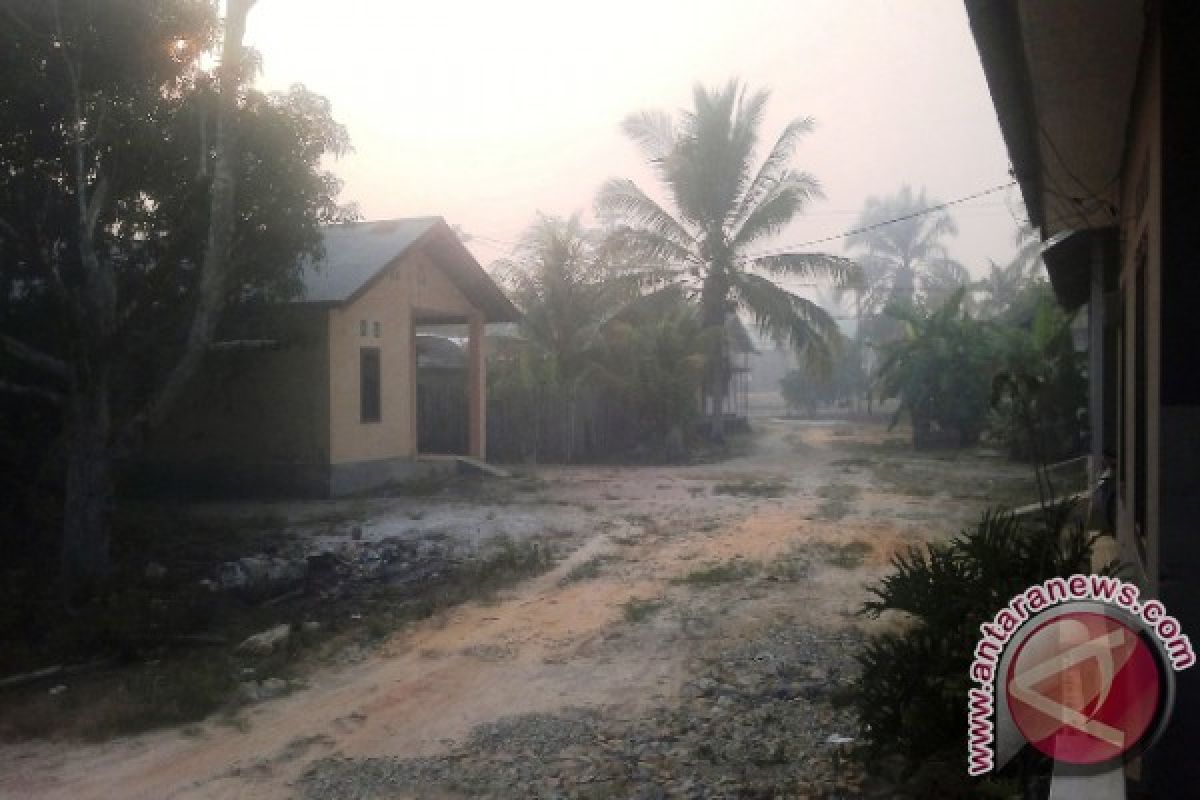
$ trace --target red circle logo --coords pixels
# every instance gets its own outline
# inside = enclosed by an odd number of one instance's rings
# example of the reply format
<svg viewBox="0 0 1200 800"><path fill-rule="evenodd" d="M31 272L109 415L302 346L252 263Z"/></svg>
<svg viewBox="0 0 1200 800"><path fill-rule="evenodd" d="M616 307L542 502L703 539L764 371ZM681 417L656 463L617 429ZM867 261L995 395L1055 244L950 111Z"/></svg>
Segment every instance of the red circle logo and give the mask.
<svg viewBox="0 0 1200 800"><path fill-rule="evenodd" d="M1080 611L1061 614L1039 626L1021 643L1008 668L1006 691L1012 719L1026 740L1043 753L1059 761L1081 765L1094 765L1119 757L1140 743L1151 729L1161 705L1160 664L1144 639L1122 622L1101 613Z"/></svg>

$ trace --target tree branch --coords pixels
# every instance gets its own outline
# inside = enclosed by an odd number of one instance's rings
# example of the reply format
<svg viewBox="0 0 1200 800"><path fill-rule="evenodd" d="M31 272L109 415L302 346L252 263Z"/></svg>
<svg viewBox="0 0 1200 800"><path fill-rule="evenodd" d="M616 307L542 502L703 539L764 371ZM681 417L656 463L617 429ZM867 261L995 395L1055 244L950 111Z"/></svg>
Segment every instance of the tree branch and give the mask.
<svg viewBox="0 0 1200 800"><path fill-rule="evenodd" d="M62 406L65 401L64 396L59 392L46 388L13 383L6 381L0 380L0 392L21 396L37 397L57 406Z"/></svg>
<svg viewBox="0 0 1200 800"><path fill-rule="evenodd" d="M160 423L188 382L200 368L224 306L235 223L236 166L239 152L236 120L237 100L244 54L242 44L248 14L256 0L228 0L221 62L219 67L214 166L210 195L209 227L198 287L199 294L182 356L144 408L131 419L122 432L119 442L120 449L127 450L136 446L150 429Z"/></svg>
<svg viewBox="0 0 1200 800"><path fill-rule="evenodd" d="M43 352L8 335L0 334L0 352L4 352L15 358L55 376L65 380L70 378L70 369L66 362Z"/></svg>

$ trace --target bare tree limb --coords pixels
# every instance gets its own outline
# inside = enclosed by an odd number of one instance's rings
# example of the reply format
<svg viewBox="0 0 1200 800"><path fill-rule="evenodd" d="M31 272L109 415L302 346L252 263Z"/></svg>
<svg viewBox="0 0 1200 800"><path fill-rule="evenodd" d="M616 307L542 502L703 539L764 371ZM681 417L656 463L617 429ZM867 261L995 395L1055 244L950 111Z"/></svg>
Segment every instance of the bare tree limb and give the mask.
<svg viewBox="0 0 1200 800"><path fill-rule="evenodd" d="M5 334L0 334L0 351L55 376L65 380L70 378L70 369L66 362Z"/></svg>
<svg viewBox="0 0 1200 800"><path fill-rule="evenodd" d="M65 397L59 392L46 388L14 383L0 380L0 392L21 396L36 397L61 407L65 402Z"/></svg>

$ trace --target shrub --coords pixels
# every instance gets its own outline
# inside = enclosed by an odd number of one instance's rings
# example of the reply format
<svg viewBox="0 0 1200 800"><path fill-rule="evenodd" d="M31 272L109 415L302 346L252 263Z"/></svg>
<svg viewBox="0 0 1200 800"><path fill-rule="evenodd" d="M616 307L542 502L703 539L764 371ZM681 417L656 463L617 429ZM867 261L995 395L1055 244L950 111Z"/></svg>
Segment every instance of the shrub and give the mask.
<svg viewBox="0 0 1200 800"><path fill-rule="evenodd" d="M986 788L966 774L966 716L969 669L980 626L1023 589L1049 578L1090 571L1093 540L1078 526L1071 526L1062 534L1068 508L1050 509L1036 525L1024 525L1008 513L986 512L974 530L965 530L951 541L911 549L894 557L891 572L870 590L872 596L861 612L875 618L888 611L899 612L907 619L902 630L881 633L871 638L859 656L861 672L847 696L858 712L867 760L876 765L897 761L903 765L899 778L921 796L978 797ZM1027 784L1047 768L1045 763L1026 761L1004 774L1010 781L1019 767Z"/></svg>

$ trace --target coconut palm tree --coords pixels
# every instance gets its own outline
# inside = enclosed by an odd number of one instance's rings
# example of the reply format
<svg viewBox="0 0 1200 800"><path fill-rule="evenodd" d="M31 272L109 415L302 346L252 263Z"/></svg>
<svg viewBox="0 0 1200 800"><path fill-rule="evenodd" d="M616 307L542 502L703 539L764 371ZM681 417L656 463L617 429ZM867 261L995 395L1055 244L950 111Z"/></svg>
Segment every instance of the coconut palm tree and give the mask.
<svg viewBox="0 0 1200 800"><path fill-rule="evenodd" d="M926 214L919 213L939 203L927 197L924 188L917 192L904 184L895 195L868 198L855 226L859 232L846 237L846 249L862 251L858 259L863 271L862 301L864 314L877 315L889 304L915 305L918 285L924 293L941 294L967 282L966 270L948 257L943 238L959 233L952 217L944 211ZM936 300L944 301L950 292L946 292Z"/></svg>
<svg viewBox="0 0 1200 800"><path fill-rule="evenodd" d="M775 283L769 276L828 276L842 281L855 267L848 259L819 253L761 252L762 241L781 232L810 201L822 195L815 177L791 167L794 150L801 137L814 127L811 118L797 118L784 129L762 163L755 169L758 132L768 98L767 91L751 92L735 80L721 88L711 89L698 85L693 90L693 108L674 117L663 111L634 112L623 121L623 131L643 149L674 206L670 211L628 179L611 179L602 186L596 200L597 215L609 225L614 240L657 272L660 281L682 285L699 301L702 325L709 332L724 327L727 316L744 309L753 316L761 332L806 354L810 363L828 365L840 336L834 320L815 303ZM714 436L721 439L723 411L729 380L729 347L724 337L713 337L714 345L706 360L705 386Z"/></svg>

